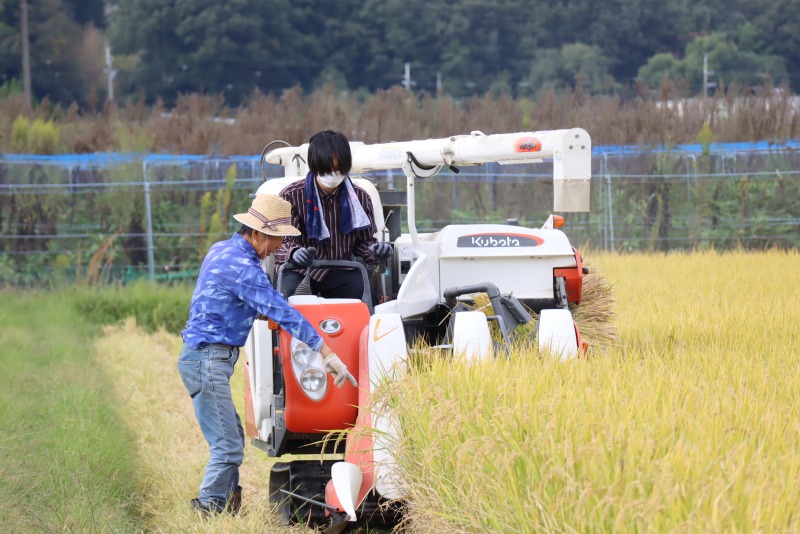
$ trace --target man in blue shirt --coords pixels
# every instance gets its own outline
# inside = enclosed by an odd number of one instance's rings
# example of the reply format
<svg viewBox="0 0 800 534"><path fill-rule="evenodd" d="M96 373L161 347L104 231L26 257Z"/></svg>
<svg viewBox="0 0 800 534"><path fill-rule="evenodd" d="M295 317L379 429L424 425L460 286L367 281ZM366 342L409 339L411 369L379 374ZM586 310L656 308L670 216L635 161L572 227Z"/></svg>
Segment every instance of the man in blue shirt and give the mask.
<svg viewBox="0 0 800 534"><path fill-rule="evenodd" d="M196 416L210 449L210 457L198 496L190 502L192 507L202 513L238 512L241 502L239 471L244 451L244 431L232 400L230 382L239 353L239 348L244 344L257 314L262 314L324 357L326 368L334 377L335 386L342 387L347 379L356 387L356 380L346 367L303 316L286 301L271 285L260 262L282 245L284 236L298 235L299 231L291 225L291 205L276 195L256 195L249 212L233 216L243 227L229 239L212 245L203 262L190 305L189 319L182 333L184 344L177 366L192 401Z"/></svg>

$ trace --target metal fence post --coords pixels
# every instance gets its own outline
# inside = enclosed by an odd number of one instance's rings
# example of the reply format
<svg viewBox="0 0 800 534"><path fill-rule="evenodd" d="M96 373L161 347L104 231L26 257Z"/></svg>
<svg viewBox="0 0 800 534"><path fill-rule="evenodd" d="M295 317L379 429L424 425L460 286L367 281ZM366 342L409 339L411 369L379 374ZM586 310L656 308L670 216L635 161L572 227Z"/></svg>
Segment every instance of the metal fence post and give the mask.
<svg viewBox="0 0 800 534"><path fill-rule="evenodd" d="M611 178L608 166L607 158L607 154L603 154L606 159L605 167L607 185L608 201L609 223L609 237L611 248L611 252L615 252L614 224L613 213L613 200L611 182Z"/></svg>
<svg viewBox="0 0 800 534"><path fill-rule="evenodd" d="M151 282L155 280L153 235L151 207L150 186L147 176L147 162L145 158L143 161L144 190L145 196L145 205L147 224L146 226L147 238L148 275Z"/></svg>
<svg viewBox="0 0 800 534"><path fill-rule="evenodd" d="M458 198L457 183L456 177L457 177L456 173L451 173L451 195L452 209L457 211L459 208Z"/></svg>
<svg viewBox="0 0 800 534"><path fill-rule="evenodd" d="M493 213L495 210L495 183L494 176L490 173L489 168L490 163L486 163L483 165L485 173L485 181L487 185L488 191L488 209L489 213Z"/></svg>
<svg viewBox="0 0 800 534"><path fill-rule="evenodd" d="M601 247L604 252L608 249L608 231L606 222L607 218L606 214L607 206L605 202L603 202L604 198L604 179L607 162L606 154L603 154L600 160L600 169L598 182L599 186L598 196L599 204L603 207L599 211L598 220L602 225L600 234L601 238Z"/></svg>

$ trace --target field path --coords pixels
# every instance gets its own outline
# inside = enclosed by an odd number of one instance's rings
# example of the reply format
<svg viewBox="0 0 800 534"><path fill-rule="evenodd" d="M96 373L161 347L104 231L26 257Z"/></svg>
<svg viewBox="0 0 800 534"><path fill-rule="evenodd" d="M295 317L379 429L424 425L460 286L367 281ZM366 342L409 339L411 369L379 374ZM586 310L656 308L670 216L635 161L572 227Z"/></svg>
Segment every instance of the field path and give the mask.
<svg viewBox="0 0 800 534"><path fill-rule="evenodd" d="M148 333L129 318L123 325L106 327L94 347L96 361L103 367L114 384L116 409L125 424L135 436L133 446L139 459L140 507L149 532L292 532L275 523L268 504L268 477L271 461L266 455L247 444L241 474L244 498L243 513L235 518L225 516L202 522L190 511L188 503L196 494L208 456L208 449L195 418L191 402L177 372L177 359L181 345L180 337L163 331ZM238 411L243 414L243 353L241 361L237 364L232 386Z"/></svg>

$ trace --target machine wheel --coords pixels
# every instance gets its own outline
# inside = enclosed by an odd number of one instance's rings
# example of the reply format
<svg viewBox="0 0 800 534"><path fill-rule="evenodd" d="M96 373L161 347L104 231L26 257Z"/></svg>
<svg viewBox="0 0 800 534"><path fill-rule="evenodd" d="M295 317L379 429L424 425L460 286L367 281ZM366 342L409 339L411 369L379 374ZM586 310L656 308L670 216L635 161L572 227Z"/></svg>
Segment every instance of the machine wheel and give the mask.
<svg viewBox="0 0 800 534"><path fill-rule="evenodd" d="M345 520L345 515L334 512L332 517L326 516L324 508L309 503L300 498L290 496L280 491L282 489L316 501L325 502L325 486L330 479L332 465L338 460L326 460L321 463L317 460L297 460L290 462L276 462L271 469L269 480L270 503L275 507L275 511L287 525L294 523L307 525L312 528L322 528L326 532L336 533L347 531L356 525ZM402 519L402 505L397 502L389 502L371 492L357 510L359 520L358 525L389 528L400 523Z"/></svg>
<svg viewBox="0 0 800 534"><path fill-rule="evenodd" d="M281 489L290 490L289 483L289 479L290 464L286 462L276 462L271 469L269 480L269 498L270 502L275 508L275 512L280 516L282 521L287 524L291 523L293 517L290 497L280 492Z"/></svg>
<svg viewBox="0 0 800 534"><path fill-rule="evenodd" d="M325 486L330 477L331 470L334 460L328 460L321 463L317 460L298 460L290 462L276 462L271 469L269 481L270 503L275 506L276 513L287 523L299 523L308 524L315 527L325 525L328 520L322 507L313 505L301 498L290 496L280 491L285 490L308 499L324 502Z"/></svg>

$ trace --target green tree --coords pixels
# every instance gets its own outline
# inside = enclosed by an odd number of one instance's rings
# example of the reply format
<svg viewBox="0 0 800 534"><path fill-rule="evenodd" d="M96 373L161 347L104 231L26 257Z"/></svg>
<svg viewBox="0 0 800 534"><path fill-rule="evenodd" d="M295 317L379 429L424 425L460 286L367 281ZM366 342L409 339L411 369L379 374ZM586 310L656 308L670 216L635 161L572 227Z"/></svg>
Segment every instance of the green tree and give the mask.
<svg viewBox="0 0 800 534"><path fill-rule="evenodd" d="M478 0L463 0L454 11L465 24L452 24L450 31L458 35L458 41L466 50L458 71L443 73L450 82L450 87L459 88L458 78L454 79L454 74L459 73L463 84L463 94L476 93L481 94L490 89L503 92L517 89L524 78L536 49L544 40L543 22L549 7L545 2L527 2L515 0L503 0L489 4Z"/></svg>
<svg viewBox="0 0 800 534"><path fill-rule="evenodd" d="M65 7L69 10L72 19L79 25L93 24L97 28L105 28L105 0L64 0Z"/></svg>
<svg viewBox="0 0 800 534"><path fill-rule="evenodd" d="M684 69L684 63L678 59L671 53L659 53L648 59L647 63L640 67L638 71L637 77L652 87L658 87L662 79L666 78L674 80L685 76Z"/></svg>
<svg viewBox="0 0 800 534"><path fill-rule="evenodd" d="M75 59L80 35L80 28L70 17L62 0L38 0L30 3L28 12L31 68L31 81L34 98L41 99L47 96L50 100L65 103L75 100L81 101L84 96L84 83L80 76ZM0 12L0 75L5 80L16 78L21 80L21 50L19 0L2 0L3 7Z"/></svg>
<svg viewBox="0 0 800 534"><path fill-rule="evenodd" d="M609 70L610 61L603 54L601 49L597 46L592 46L581 43L570 43L562 46L560 50L547 49L540 53L532 63L527 81L529 91L533 93L539 90L552 88L556 89L579 83L583 89L595 93L607 91L613 83Z"/></svg>
<svg viewBox="0 0 800 534"><path fill-rule="evenodd" d="M18 32L9 24L9 17L7 14L8 10L2 1L0 4L0 75L2 78L4 87L6 83L13 84L15 79L19 79L18 73L10 64L14 50L19 50L19 45L14 46L14 38L19 36Z"/></svg>
<svg viewBox="0 0 800 534"><path fill-rule="evenodd" d="M714 71L716 79L726 83L737 81L754 85L761 84L765 75L769 75L774 81L782 81L787 75L785 65L782 59L774 56L760 55L752 51L743 51L723 33L714 33L707 36L698 37L686 46L684 61L686 75L696 89L702 86L703 72L703 57L707 54L709 69Z"/></svg>
<svg viewBox="0 0 800 534"><path fill-rule="evenodd" d="M372 90L399 84L403 79L404 63L410 62L414 90L435 93L438 74L448 95L460 96L483 93L500 85L513 90L525 77L537 44L543 41L544 11L550 9L546 3L520 0L497 0L489 4L480 0L367 0L350 12L347 23L328 21L326 26L336 25L342 32L332 41L334 52L330 59L349 81ZM355 41L348 36L360 36Z"/></svg>
<svg viewBox="0 0 800 534"><path fill-rule="evenodd" d="M258 24L257 35L257 52L250 65L256 77L256 85L264 92L280 92L299 84L309 89L330 55L331 49L322 36L322 27L328 19L316 3L309 0L258 0L252 3L253 12L248 15ZM330 2L326 9L335 11L330 18L334 23L340 18L335 12L341 9L344 2ZM354 38L354 42L360 42L358 38Z"/></svg>
<svg viewBox="0 0 800 534"><path fill-rule="evenodd" d="M123 53L140 54L140 60L133 77L133 89L151 98L160 97L173 102L179 93L190 92L223 93L229 103L236 104L259 84L259 31L261 27L254 0L231 0L224 2L209 0L120 0L113 40L115 46Z"/></svg>
<svg viewBox="0 0 800 534"><path fill-rule="evenodd" d="M337 54L336 60L349 78L372 90L401 84L404 73L404 63L411 63L411 74L416 90L435 91L436 73L441 71L442 66L437 56L449 39L454 47L460 42L458 35L454 33L453 26L463 20L460 13L448 10L447 2L426 2L422 0L367 0L355 13L354 27L367 41L359 46L368 47L357 52L356 60L351 63L347 54ZM341 43L348 38L343 34L337 40ZM366 62L359 65L359 59Z"/></svg>
<svg viewBox="0 0 800 534"><path fill-rule="evenodd" d="M698 85L696 49L709 54L720 79L759 83L765 73L778 82L785 76L800 84L800 22L792 14L800 10L800 0L606 0L566 0L556 3L539 0L351 0L114 0L115 11L108 22L116 59L126 59L116 88L130 93L173 102L180 92L223 93L230 104L238 104L256 88L275 94L299 84L305 91L329 82L339 89L382 90L401 83L406 61L410 63L414 91L434 92L440 74L446 93L459 98L492 90L516 95L533 93L537 87L575 82L576 76L593 92L609 91L638 77L653 85L664 76L688 76ZM74 55L74 43L79 25L104 26L104 0L30 0L35 53L44 63L34 63L35 95L65 100L85 92L68 62ZM0 0L0 78L0 83L19 77L19 0Z"/></svg>
<svg viewBox="0 0 800 534"><path fill-rule="evenodd" d="M693 89L697 91L702 90L704 61L707 56L707 68L714 73L710 80L728 84L735 81L759 86L767 76L777 83L788 78L785 60L778 56L758 53L752 50L743 50L723 33L718 32L709 35L697 37L686 46L683 59L679 60L670 54L658 54L650 58L646 64L639 69L639 78L655 88L663 77L673 78L682 77L689 80ZM744 27L739 35L740 41L750 46L756 46L758 32L751 26Z"/></svg>
<svg viewBox="0 0 800 534"><path fill-rule="evenodd" d="M571 81L566 81L562 78L561 65L561 55L559 50L555 49L542 49L533 62L530 68L530 72L528 78L525 83L526 93L533 94L543 89L555 89L562 85Z"/></svg>
<svg viewBox="0 0 800 534"><path fill-rule="evenodd" d="M214 192L209 191L203 194L201 201L200 225L199 232L201 236L198 253L201 258L205 255L212 244L226 237L229 222L231 218L231 193L237 177L237 166L231 165L225 174L225 187Z"/></svg>
<svg viewBox="0 0 800 534"><path fill-rule="evenodd" d="M570 27L560 34L570 41L574 41L574 36L580 36L580 41L598 47L609 62L609 71L614 78L627 82L633 79L639 66L643 64L653 54L678 47L680 43L686 6L683 2L658 0L611 0L596 2L586 0L582 2L569 2L581 10L574 9L570 12L575 16L571 21L564 21Z"/></svg>
<svg viewBox="0 0 800 534"><path fill-rule="evenodd" d="M763 7L755 17L756 23L769 38L766 44L767 52L781 57L785 59L791 85L797 90L800 86L800 17L796 14L800 13L800 0L761 0Z"/></svg>

